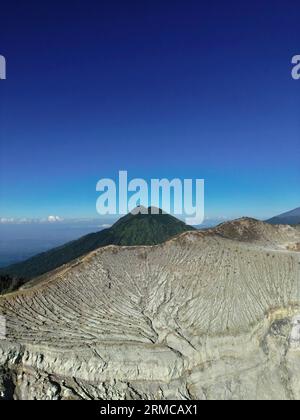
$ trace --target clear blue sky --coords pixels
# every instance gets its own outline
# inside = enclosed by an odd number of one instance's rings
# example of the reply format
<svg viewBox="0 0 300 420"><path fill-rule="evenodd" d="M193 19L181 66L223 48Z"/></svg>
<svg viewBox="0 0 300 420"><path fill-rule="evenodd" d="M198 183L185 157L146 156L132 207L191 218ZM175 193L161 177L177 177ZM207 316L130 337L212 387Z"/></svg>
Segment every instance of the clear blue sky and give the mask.
<svg viewBox="0 0 300 420"><path fill-rule="evenodd" d="M206 214L210 217L222 216L233 217L243 215L266 217L300 205L299 181L300 135L299 103L300 82L291 79L291 57L300 53L300 2L258 1L139 1L123 0L23 1L12 0L1 4L0 53L7 58L7 81L0 81L0 217L45 217L52 213L63 217L95 217L96 183L99 178L115 176L120 169L127 169L130 177L196 177L206 179Z"/></svg>

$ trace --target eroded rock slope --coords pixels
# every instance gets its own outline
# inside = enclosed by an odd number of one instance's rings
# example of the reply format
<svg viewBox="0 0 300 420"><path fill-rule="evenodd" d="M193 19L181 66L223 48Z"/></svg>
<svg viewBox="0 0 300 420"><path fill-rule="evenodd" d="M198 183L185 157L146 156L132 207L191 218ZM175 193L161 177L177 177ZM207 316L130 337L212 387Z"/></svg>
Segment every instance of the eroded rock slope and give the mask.
<svg viewBox="0 0 300 420"><path fill-rule="evenodd" d="M6 318L6 339L0 340L0 392L3 398L28 399L140 399L300 399L300 253L291 246L300 242L299 231L289 227L271 226L248 219L241 220L206 232L187 232L161 245L150 247L122 247L110 246L98 250L34 281L24 290L0 298L0 314Z"/></svg>

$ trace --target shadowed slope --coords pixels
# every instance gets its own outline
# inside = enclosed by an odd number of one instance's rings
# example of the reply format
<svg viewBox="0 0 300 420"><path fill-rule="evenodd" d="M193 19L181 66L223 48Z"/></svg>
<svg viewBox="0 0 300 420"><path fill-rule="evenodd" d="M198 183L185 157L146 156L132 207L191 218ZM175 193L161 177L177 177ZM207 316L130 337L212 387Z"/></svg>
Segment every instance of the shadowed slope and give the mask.
<svg viewBox="0 0 300 420"><path fill-rule="evenodd" d="M293 210L274 217L266 221L269 223L272 224L286 224L295 225L300 224L300 207Z"/></svg>

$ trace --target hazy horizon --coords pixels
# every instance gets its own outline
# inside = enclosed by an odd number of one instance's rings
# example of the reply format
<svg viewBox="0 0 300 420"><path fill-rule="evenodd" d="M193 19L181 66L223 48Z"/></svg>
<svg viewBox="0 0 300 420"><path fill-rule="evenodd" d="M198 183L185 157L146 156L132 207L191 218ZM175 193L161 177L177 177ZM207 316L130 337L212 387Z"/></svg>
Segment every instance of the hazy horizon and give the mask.
<svg viewBox="0 0 300 420"><path fill-rule="evenodd" d="M85 235L99 231L109 227L121 217L107 217L109 218L88 219L84 220L80 219L76 219L62 220L54 222L38 221L27 222L21 221L17 223L15 222L0 223L0 267L4 267L24 260L39 253L64 244L70 241L75 240ZM225 219L221 218L217 220L206 220L203 225L203 228L217 224Z"/></svg>
<svg viewBox="0 0 300 420"><path fill-rule="evenodd" d="M4 267L19 262L23 261L39 253L44 252L73 240L75 240L85 235L99 231L108 228L122 216L110 216L94 219L64 219L53 221L54 216L50 216L51 220L43 219L23 220L25 219L4 222L0 220L0 267ZM201 226L197 228L204 229L209 227L213 227L221 223L232 219L225 216L221 216L218 218L206 218Z"/></svg>

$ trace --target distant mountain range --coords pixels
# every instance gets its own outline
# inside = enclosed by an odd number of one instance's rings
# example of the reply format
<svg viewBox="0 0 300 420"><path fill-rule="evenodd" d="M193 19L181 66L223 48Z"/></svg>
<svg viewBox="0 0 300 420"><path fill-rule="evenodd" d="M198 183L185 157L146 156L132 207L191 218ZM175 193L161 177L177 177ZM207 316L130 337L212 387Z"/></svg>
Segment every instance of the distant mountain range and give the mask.
<svg viewBox="0 0 300 420"><path fill-rule="evenodd" d="M39 254L22 262L5 267L0 269L0 293L10 291L17 288L29 280L47 273L95 250L108 245L133 246L153 245L160 244L175 236L187 231L195 230L195 228L187 225L183 222L168 214L163 213L160 209L159 214L151 214L148 208L148 214L138 214L134 215L130 213L117 221L112 227L98 232L89 234L60 246ZM253 219L246 218L224 223L211 230L216 234L231 239L247 241L256 239L261 235L263 230L265 236L272 236L274 232L268 232L267 228L268 224L290 224L295 225L300 223L300 208L266 220L267 224Z"/></svg>
<svg viewBox="0 0 300 420"><path fill-rule="evenodd" d="M300 224L300 207L299 207L295 209L279 215L272 218L266 221L267 223L274 224L284 224L295 225Z"/></svg>
<svg viewBox="0 0 300 420"><path fill-rule="evenodd" d="M130 213L116 222L112 227L95 233L89 234L78 239L30 258L23 262L11 265L0 270L0 275L7 275L20 278L31 279L53 270L73 260L101 247L109 245L133 246L144 245L153 245L162 243L175 236L186 231L195 230L190 226L170 215L164 214L160 209L159 214L151 214L148 208L148 214L138 214L134 215Z"/></svg>

